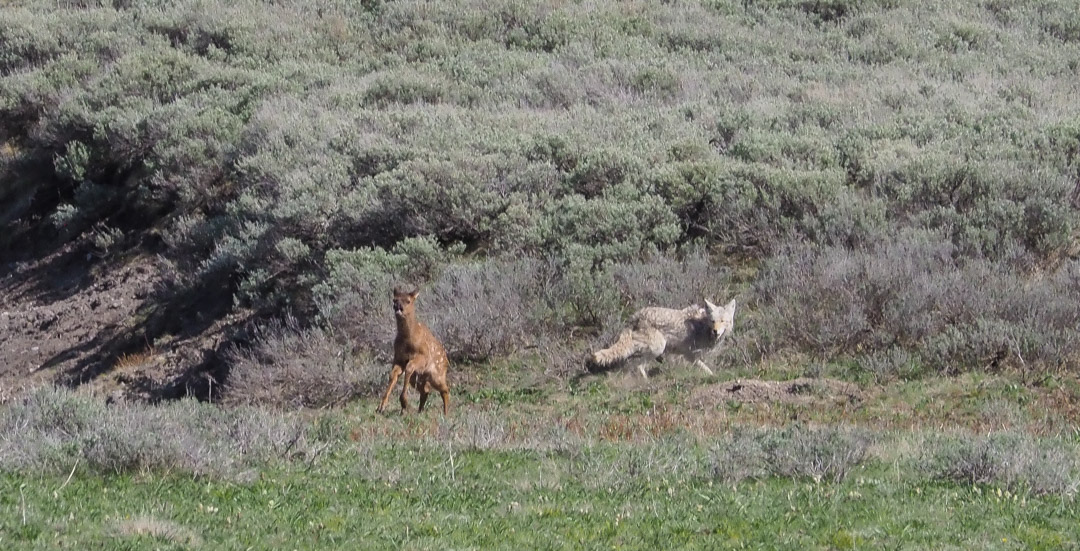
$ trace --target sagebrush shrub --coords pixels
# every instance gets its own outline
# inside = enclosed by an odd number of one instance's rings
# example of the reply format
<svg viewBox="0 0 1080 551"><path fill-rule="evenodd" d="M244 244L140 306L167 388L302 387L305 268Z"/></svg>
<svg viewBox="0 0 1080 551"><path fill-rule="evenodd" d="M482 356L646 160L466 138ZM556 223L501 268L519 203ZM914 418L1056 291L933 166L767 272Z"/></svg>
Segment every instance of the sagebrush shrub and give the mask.
<svg viewBox="0 0 1080 551"><path fill-rule="evenodd" d="M350 251L340 250L328 251L325 259L329 274L314 290L321 318L342 334L348 335L362 347L388 350L394 336L395 329L389 303L390 291L395 285L403 283L418 284L436 277L453 255L463 251L460 247L446 251L431 237L401 240L389 251L379 248L364 248Z"/></svg>
<svg viewBox="0 0 1080 551"><path fill-rule="evenodd" d="M797 425L792 425L779 430L772 429L736 432L715 447L709 460L713 476L729 481L776 476L796 478L808 477L817 482L825 481L838 482L844 479L850 471L865 459L870 440L867 435L851 430L834 428L822 429L810 429Z"/></svg>
<svg viewBox="0 0 1080 551"><path fill-rule="evenodd" d="M442 341L452 360L486 361L497 357L512 355L528 346L535 346L543 336L540 316L543 312L537 293L541 267L539 261L528 259L516 261L507 260L448 266L421 296L419 308L423 320Z"/></svg>
<svg viewBox="0 0 1080 551"><path fill-rule="evenodd" d="M1051 494L1073 497L1080 488L1080 474L1074 454L1060 446L1024 435L1012 433L999 433L993 435L977 437L968 436L939 439L928 446L920 460L921 468L933 478L968 485L1001 485L1013 491L1027 491L1038 495Z"/></svg>
<svg viewBox="0 0 1080 551"><path fill-rule="evenodd" d="M906 234L877 246L853 248L794 245L768 263L754 290L763 308L761 322L770 338L766 345L772 350L795 349L825 358L854 357L876 373L921 371L918 366L945 373L1011 367L1039 371L1074 365L1080 355L1080 340L1074 334L1076 320L1080 318L1075 282L1075 260L1053 274L1029 276L1022 270L1027 261L1007 264L962 256L952 243L935 234Z"/></svg>
<svg viewBox="0 0 1080 551"><path fill-rule="evenodd" d="M702 251L692 251L681 257L666 255L656 255L638 262L614 264L609 268L615 287L619 291L622 303L630 308L651 305L665 305L672 308L680 308L695 304L704 305L704 298L717 303L725 302L730 299L729 270L713 261Z"/></svg>
<svg viewBox="0 0 1080 551"><path fill-rule="evenodd" d="M250 347L232 350L228 357L229 371L223 400L229 404L267 405L282 408L318 408L343 404L355 396L373 393L384 381L385 366L366 355L355 356L353 345L341 337L336 338L320 328L300 328L294 319L283 324L273 323L258 330Z"/></svg>
<svg viewBox="0 0 1080 551"><path fill-rule="evenodd" d="M120 404L107 405L100 398L81 395L66 389L41 388L5 405L0 411L0 428L6 436L0 440L0 469L63 474L78 465L103 473L121 473L147 469L223 477L241 477L245 471L284 457L285 453L308 454L313 452L305 423L297 417L246 408L223 409L215 405L185 400L158 405Z"/></svg>
<svg viewBox="0 0 1080 551"><path fill-rule="evenodd" d="M496 327L488 313L450 328L464 358L492 357L521 347L509 329L539 334L550 344L606 332L640 302L684 303L705 289L700 275L654 290L627 269L657 270L656 281L677 277L662 265L693 242L715 255L712 262L766 268L752 277L762 308L744 348L850 357L879 374L1075 364L1073 290L1050 267L1071 266L1080 214L1067 200L1075 185L1080 133L1070 97L1077 72L1077 7L1063 0L1017 3L986 1L920 4L883 0L799 0L676 2L651 4L539 2L362 2L232 4L221 2L14 2L0 12L0 246L22 258L82 239L116 262L139 253L167 258L171 269L154 306L175 309L185 295L213 291L233 297L214 316L242 308L267 317L287 312L350 337L361 350L382 350L392 336L383 294L397 280L478 294L496 304L527 304L529 326ZM526 256L541 267L517 291L469 272L474 265ZM911 229L930 229L951 247L948 261L931 261L932 252L904 253ZM436 283L442 271L456 264L461 281ZM1035 266L1042 280L1021 272L1017 262ZM904 260L891 260L873 249L896 251ZM815 253L785 248L796 241ZM1023 76L1000 68L1025 66Z"/></svg>

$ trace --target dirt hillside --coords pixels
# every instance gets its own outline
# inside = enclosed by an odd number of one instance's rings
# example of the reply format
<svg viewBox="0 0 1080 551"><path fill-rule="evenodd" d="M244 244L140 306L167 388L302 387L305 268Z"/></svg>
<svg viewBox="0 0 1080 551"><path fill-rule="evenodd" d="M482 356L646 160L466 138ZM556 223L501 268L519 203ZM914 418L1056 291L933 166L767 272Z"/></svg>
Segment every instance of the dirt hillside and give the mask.
<svg viewBox="0 0 1080 551"><path fill-rule="evenodd" d="M89 248L73 243L44 257L0 265L0 400L5 400L24 389L44 383L57 383L116 398L152 400L209 392L213 381L213 369L221 364L217 355L230 320L211 320L200 325L198 316L165 319L154 300L155 286L159 280L158 266L153 257L141 256L125 259L102 259Z"/></svg>

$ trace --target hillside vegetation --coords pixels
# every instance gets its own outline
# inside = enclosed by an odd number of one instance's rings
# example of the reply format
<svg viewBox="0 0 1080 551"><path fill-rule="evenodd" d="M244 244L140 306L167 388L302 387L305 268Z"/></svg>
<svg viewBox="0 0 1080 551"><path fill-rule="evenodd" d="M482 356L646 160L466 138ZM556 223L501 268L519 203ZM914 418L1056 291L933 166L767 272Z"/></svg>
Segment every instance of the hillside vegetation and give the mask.
<svg viewBox="0 0 1080 551"><path fill-rule="evenodd" d="M0 0L0 549L432 549L461 548L1076 549L1080 540L1076 499L1080 486L1080 10L1076 0L538 0L179 0ZM711 365L715 374L668 359L652 376L585 371L586 352L611 342L635 308L738 300L734 330ZM443 340L450 356L451 414L376 415L395 331L388 293L394 284L419 285L418 316Z"/></svg>
<svg viewBox="0 0 1080 551"><path fill-rule="evenodd" d="M395 281L423 287L419 309L458 363L529 356L558 378L578 372L584 349L611 337L631 310L647 304L685 305L703 297L740 299L736 336L718 362L731 368L792 362L879 381L1012 368L1036 376L1080 368L1080 264L1076 259L1080 133L1080 6L1068 0L899 2L892 0L543 1L95 2L13 1L0 10L0 249L8 275L59 250L79 250L101 279L130 262L152 263L153 295L102 352L96 377L135 352L149 356L224 319L226 340L195 361L238 402L330 403L382 376L376 368L394 334L386 293Z"/></svg>

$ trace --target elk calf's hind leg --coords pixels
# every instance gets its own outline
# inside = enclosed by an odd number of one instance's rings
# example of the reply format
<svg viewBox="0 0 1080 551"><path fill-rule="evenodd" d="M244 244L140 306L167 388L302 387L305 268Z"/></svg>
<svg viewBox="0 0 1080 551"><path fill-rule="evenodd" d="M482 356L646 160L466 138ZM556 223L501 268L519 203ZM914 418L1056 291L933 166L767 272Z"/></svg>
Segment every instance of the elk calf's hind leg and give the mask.
<svg viewBox="0 0 1080 551"><path fill-rule="evenodd" d="M446 380L446 375L440 375L438 376L432 377L431 384L431 388L440 393L443 405L443 413L445 417L449 412L449 386Z"/></svg>
<svg viewBox="0 0 1080 551"><path fill-rule="evenodd" d="M429 396L430 391L429 376L424 375L418 377L416 387L420 393L420 397L418 405L418 412L422 413L424 409Z"/></svg>
<svg viewBox="0 0 1080 551"><path fill-rule="evenodd" d="M381 413L384 409L395 386L399 377L404 370L402 366L395 364L392 369L389 376L389 383L377 411ZM407 379L406 384L407 386Z"/></svg>
<svg viewBox="0 0 1080 551"><path fill-rule="evenodd" d="M417 383L418 379L420 375L417 371L419 367L424 364L415 359L406 364L404 374L405 378L401 395L400 396L400 401L403 413L408 410L408 402L407 393L410 387L421 388Z"/></svg>

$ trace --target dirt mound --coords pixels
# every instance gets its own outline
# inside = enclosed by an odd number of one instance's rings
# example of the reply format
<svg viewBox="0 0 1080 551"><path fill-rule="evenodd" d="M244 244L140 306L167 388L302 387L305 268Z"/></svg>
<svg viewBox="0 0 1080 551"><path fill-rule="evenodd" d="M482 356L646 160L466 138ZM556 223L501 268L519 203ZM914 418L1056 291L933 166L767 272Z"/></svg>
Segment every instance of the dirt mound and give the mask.
<svg viewBox="0 0 1080 551"><path fill-rule="evenodd" d="M766 381L754 379L741 379L697 388L691 393L690 403L698 407L713 407L728 402L745 403L778 403L812 405L821 404L852 403L862 402L866 397L866 392L857 385L848 382L831 379L799 378L786 381Z"/></svg>

